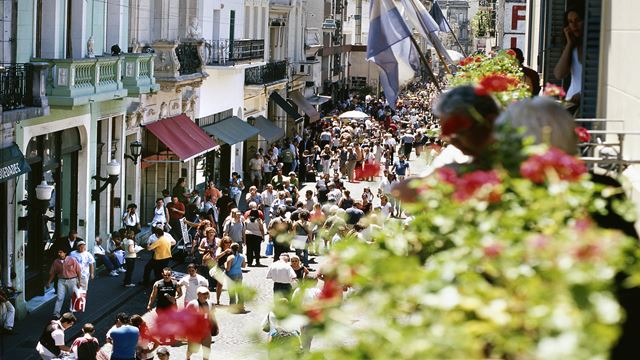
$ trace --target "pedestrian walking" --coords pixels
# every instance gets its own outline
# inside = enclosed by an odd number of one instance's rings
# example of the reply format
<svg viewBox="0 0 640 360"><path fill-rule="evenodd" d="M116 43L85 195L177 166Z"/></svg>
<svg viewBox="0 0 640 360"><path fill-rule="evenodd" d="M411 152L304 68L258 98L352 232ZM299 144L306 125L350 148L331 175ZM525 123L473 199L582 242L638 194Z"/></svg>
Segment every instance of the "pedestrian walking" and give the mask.
<svg viewBox="0 0 640 360"><path fill-rule="evenodd" d="M202 287L207 288L209 287L209 283L207 279L203 276L197 273L197 267L194 263L190 263L187 267L187 275L183 276L178 282L178 285L184 288L183 295L184 293L184 306L186 307L190 301L198 299L197 292L198 288Z"/></svg>
<svg viewBox="0 0 640 360"><path fill-rule="evenodd" d="M140 336L140 332L138 328L130 324L130 317L127 313L122 313L117 316L122 326L110 329L109 336L112 342L112 349L111 360L132 360L136 359L137 344Z"/></svg>
<svg viewBox="0 0 640 360"><path fill-rule="evenodd" d="M50 269L50 275L45 287L48 287L55 277L57 277L57 299L54 308L54 312L53 316L56 318L60 318L60 314L64 300L67 295L71 296L75 287L80 287L82 279L82 273L80 265L73 257L67 256L65 249L61 248L58 251L58 258L53 263Z"/></svg>
<svg viewBox="0 0 640 360"><path fill-rule="evenodd" d="M90 279L93 280L94 278L95 260L93 255L86 250L86 243L83 241L77 241L77 250L72 251L70 255L72 257L80 264L81 272L82 276L79 288L86 290L88 290L88 284Z"/></svg>
<svg viewBox="0 0 640 360"><path fill-rule="evenodd" d="M126 271L123 284L126 287L134 287L135 285L132 280L133 273L135 269L135 262L137 258L137 255L135 247L135 234L133 230L127 230L125 238L123 242L123 248L125 252L125 269Z"/></svg>
<svg viewBox="0 0 640 360"><path fill-rule="evenodd" d="M172 257L171 250L172 243L170 239L166 235L162 229L156 227L152 230L157 239L152 243L147 246L147 250L153 251L153 264L154 272L156 280L161 279L162 277L162 271L169 263ZM145 277L142 281L145 281L149 278Z"/></svg>
<svg viewBox="0 0 640 360"><path fill-rule="evenodd" d="M192 354L200 352L200 347L203 347L203 359L211 359L213 354L212 349L212 336L217 336L219 333L219 326L215 316L215 308L210 300L210 290L206 287L203 286L196 289L197 298L190 301L184 306L188 309L201 313L209 321L210 327L210 333L202 338L200 341L192 341L188 342L186 359L190 360Z"/></svg>
<svg viewBox="0 0 640 360"><path fill-rule="evenodd" d="M231 246L231 250L232 254L227 258L225 265L225 272L231 281L229 285L229 291L230 305L237 305L235 311L239 313L245 313L244 302L244 297L237 286L241 286L243 277L242 273L242 269L246 267L247 263L245 256L241 253L239 244L233 243Z"/></svg>
<svg viewBox="0 0 640 360"><path fill-rule="evenodd" d="M156 312L161 312L165 310L173 309L177 308L177 301L182 295L182 290L177 281L172 278L172 268L165 267L162 271L162 279L157 281L154 283L152 292L150 295L147 307L147 311L152 311L154 303L156 308Z"/></svg>
<svg viewBox="0 0 640 360"><path fill-rule="evenodd" d="M260 218L258 210L251 210L248 219L245 223L245 235L247 250L247 261L249 266L261 267L260 258L260 254L261 244L264 239L264 223ZM255 259L255 266L254 264Z"/></svg>
<svg viewBox="0 0 640 360"><path fill-rule="evenodd" d="M235 208L231 212L231 216L225 223L223 227L223 236L229 236L233 241L239 245L239 251L242 252L243 246L246 242L245 237L245 225L241 215L242 215L239 209Z"/></svg>
<svg viewBox="0 0 640 360"><path fill-rule="evenodd" d="M291 294L293 284L297 284L297 275L289 263L290 259L289 254L284 253L279 255L279 260L274 262L269 268L266 277L274 282L273 286L274 298L283 297L288 298Z"/></svg>
<svg viewBox="0 0 640 360"><path fill-rule="evenodd" d="M75 339L71 346L71 352L76 360L96 360L97 353L100 349L99 342L93 335L95 331L93 324L89 323L84 324L82 329L83 335Z"/></svg>

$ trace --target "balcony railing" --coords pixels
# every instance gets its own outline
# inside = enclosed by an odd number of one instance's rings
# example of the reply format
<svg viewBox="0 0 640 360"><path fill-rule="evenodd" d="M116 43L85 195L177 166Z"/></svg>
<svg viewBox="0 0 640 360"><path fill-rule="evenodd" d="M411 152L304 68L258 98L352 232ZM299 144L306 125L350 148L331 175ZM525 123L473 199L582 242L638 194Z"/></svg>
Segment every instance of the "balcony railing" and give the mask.
<svg viewBox="0 0 640 360"><path fill-rule="evenodd" d="M159 89L159 84L156 84L154 73L154 59L155 55L150 53L126 53L124 57L123 85L128 91L128 96L135 96L141 94L145 94Z"/></svg>
<svg viewBox="0 0 640 360"><path fill-rule="evenodd" d="M209 65L232 65L238 62L256 60L262 60L264 57L264 40L217 40L219 41L207 42L205 46L207 63Z"/></svg>
<svg viewBox="0 0 640 360"><path fill-rule="evenodd" d="M31 84L32 68L30 64L0 64L0 105L4 111L13 110L31 106L32 93Z"/></svg>
<svg viewBox="0 0 640 360"><path fill-rule="evenodd" d="M44 59L40 60L49 63L51 68L47 82L46 90L50 105L72 106L86 104L92 101L103 101L127 96L127 91L123 86L121 73L124 56L106 56L89 59Z"/></svg>
<svg viewBox="0 0 640 360"><path fill-rule="evenodd" d="M276 62L271 62L261 66L247 68L245 71L245 85L260 85L267 84L282 80L287 78L287 61L278 61Z"/></svg>
<svg viewBox="0 0 640 360"><path fill-rule="evenodd" d="M190 42L182 42L176 47L175 52L177 57L180 64L179 71L178 69L180 75L188 75L198 73L202 67L202 63L198 51L198 44Z"/></svg>

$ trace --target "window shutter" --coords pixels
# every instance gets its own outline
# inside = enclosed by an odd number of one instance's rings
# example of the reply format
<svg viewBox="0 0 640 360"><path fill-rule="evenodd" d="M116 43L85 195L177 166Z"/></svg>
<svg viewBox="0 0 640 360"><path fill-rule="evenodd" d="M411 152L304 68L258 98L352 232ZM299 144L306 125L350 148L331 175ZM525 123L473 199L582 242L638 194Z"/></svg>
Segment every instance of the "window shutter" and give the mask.
<svg viewBox="0 0 640 360"><path fill-rule="evenodd" d="M555 79L553 72L554 68L559 60L565 45L564 32L564 15L566 4L566 0L547 0L544 17L547 20L545 25L543 63L543 84L549 83L561 85L563 81Z"/></svg>
<svg viewBox="0 0 640 360"><path fill-rule="evenodd" d="M580 109L580 116L584 118L596 118L598 91L599 66L600 48L600 32L601 26L602 4L602 0L585 0L584 39L584 62L582 78L583 79Z"/></svg>

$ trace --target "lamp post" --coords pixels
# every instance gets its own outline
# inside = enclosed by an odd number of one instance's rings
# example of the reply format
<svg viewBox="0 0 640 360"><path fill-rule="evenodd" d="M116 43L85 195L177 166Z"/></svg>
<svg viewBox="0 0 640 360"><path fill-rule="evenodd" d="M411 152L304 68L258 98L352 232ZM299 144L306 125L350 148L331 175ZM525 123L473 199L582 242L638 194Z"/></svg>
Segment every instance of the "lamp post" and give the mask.
<svg viewBox="0 0 640 360"><path fill-rule="evenodd" d="M107 164L107 173L108 177L106 178L101 177L98 175L93 176L92 179L96 180L96 185L98 188L92 191L92 196L91 194L92 201L97 201L99 194L105 190L109 185L114 185L118 181L120 172L121 166L116 160L113 160ZM104 181L103 185L98 187L100 181Z"/></svg>
<svg viewBox="0 0 640 360"><path fill-rule="evenodd" d="M132 142L129 146L131 154L132 155L126 154L123 156L126 158L132 160L134 164L137 164L137 159L141 156L142 150L142 143L137 140Z"/></svg>
<svg viewBox="0 0 640 360"><path fill-rule="evenodd" d="M44 178L43 178L41 183L35 187L35 195L36 199L35 201L31 201L27 199L20 201L19 204L23 206L27 206L30 212L33 210L44 218L44 215L51 199L52 193L54 189L54 186L49 185ZM18 218L18 230L26 230L29 228L28 223L28 219L31 218L30 214L28 213L24 216Z"/></svg>

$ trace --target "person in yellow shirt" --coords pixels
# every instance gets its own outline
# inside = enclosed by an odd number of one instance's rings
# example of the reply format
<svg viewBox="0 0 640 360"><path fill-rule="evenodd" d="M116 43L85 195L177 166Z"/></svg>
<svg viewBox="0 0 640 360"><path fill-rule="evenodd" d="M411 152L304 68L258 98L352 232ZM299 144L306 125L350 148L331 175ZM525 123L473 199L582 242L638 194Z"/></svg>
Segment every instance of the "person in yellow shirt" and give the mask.
<svg viewBox="0 0 640 360"><path fill-rule="evenodd" d="M147 248L150 251L154 251L153 257L154 263L154 272L156 280L160 280L162 277L162 269L168 266L170 261L172 257L171 250L172 242L169 237L165 235L164 231L161 228L155 227L153 229L153 234L158 239L148 245Z"/></svg>

